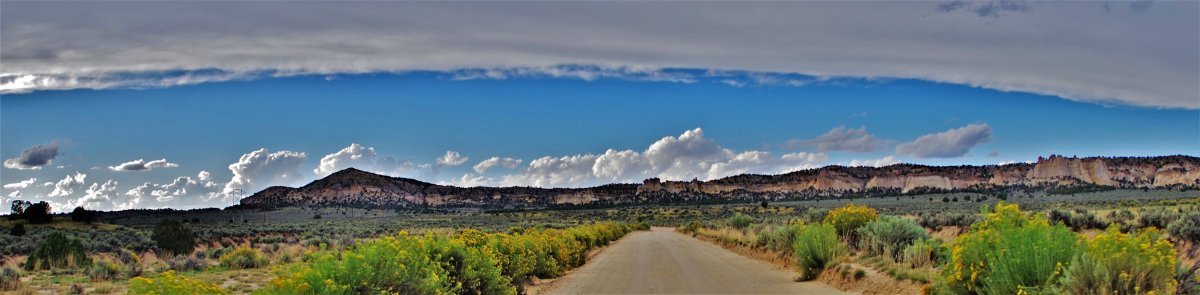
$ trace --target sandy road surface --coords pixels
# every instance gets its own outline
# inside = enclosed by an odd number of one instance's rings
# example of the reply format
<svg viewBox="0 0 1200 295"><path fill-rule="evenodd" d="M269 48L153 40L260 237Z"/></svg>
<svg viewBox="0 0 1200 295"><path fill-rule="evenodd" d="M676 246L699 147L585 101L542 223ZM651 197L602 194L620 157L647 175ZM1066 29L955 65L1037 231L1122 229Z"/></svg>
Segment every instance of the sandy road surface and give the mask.
<svg viewBox="0 0 1200 295"><path fill-rule="evenodd" d="M655 228L650 231L632 233L589 260L586 264L565 276L545 285L536 287L534 292L541 294L847 294L827 285L816 282L792 282L795 272L774 266L768 263L741 256L709 243L674 232L672 228Z"/></svg>

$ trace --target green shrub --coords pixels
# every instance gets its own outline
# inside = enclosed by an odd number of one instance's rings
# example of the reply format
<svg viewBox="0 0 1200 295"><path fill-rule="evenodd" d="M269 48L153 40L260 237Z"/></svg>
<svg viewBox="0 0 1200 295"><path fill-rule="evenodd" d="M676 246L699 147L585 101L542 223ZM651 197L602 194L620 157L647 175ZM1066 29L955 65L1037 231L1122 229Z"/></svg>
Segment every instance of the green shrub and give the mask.
<svg viewBox="0 0 1200 295"><path fill-rule="evenodd" d="M1018 205L999 202L993 212L985 212L985 218L974 224L969 232L958 237L954 242L950 264L942 270L951 292L961 294L1011 294L1045 292L1056 282L1077 252L1076 236L1062 224L1051 226L1041 215L1028 216L1020 211Z"/></svg>
<svg viewBox="0 0 1200 295"><path fill-rule="evenodd" d="M1171 223L1167 228L1167 232L1174 237L1183 240L1195 242L1200 242L1200 213L1192 212Z"/></svg>
<svg viewBox="0 0 1200 295"><path fill-rule="evenodd" d="M794 258L801 272L801 279L806 280L814 279L824 270L834 265L839 257L847 253L846 248L841 242L833 225L826 224L813 224L799 227L795 238L794 249Z"/></svg>
<svg viewBox="0 0 1200 295"><path fill-rule="evenodd" d="M16 223L10 230L10 235L15 236L24 236L26 233L26 229L24 224L22 223Z"/></svg>
<svg viewBox="0 0 1200 295"><path fill-rule="evenodd" d="M861 205L851 204L831 210L824 220L824 223L830 224L834 227L841 238L849 242L852 247L856 247L857 243L854 235L856 230L867 223L878 219L878 215L875 209Z"/></svg>
<svg viewBox="0 0 1200 295"><path fill-rule="evenodd" d="M88 257L83 246L79 241L67 238L62 232L53 232L47 236L40 246L26 258L25 270L40 270L56 268L63 268L86 267L90 265L91 261Z"/></svg>
<svg viewBox="0 0 1200 295"><path fill-rule="evenodd" d="M203 258L191 256L184 256L176 256L166 261L169 269L172 270L181 272L205 270L208 265Z"/></svg>
<svg viewBox="0 0 1200 295"><path fill-rule="evenodd" d="M191 253L195 247L195 235L189 227L173 220L163 220L156 225L153 231L152 239L155 241L158 248L168 253L176 255Z"/></svg>
<svg viewBox="0 0 1200 295"><path fill-rule="evenodd" d="M219 261L221 266L231 269L247 269L263 267L269 265L269 259L258 250L247 246L242 246L220 257Z"/></svg>
<svg viewBox="0 0 1200 295"><path fill-rule="evenodd" d="M16 290L20 285L20 271L16 269L7 267L2 267L0 270L0 291L7 291Z"/></svg>
<svg viewBox="0 0 1200 295"><path fill-rule="evenodd" d="M749 226L754 220L754 218L748 215L743 214L739 212L730 218L728 223L732 227L738 229L743 229Z"/></svg>
<svg viewBox="0 0 1200 295"><path fill-rule="evenodd" d="M683 231L687 233L693 233L700 229L702 224L698 221L690 221L683 227Z"/></svg>
<svg viewBox="0 0 1200 295"><path fill-rule="evenodd" d="M929 239L929 236L925 229L912 220L890 216L886 216L878 220L869 222L857 229L860 245L869 255L884 255L890 257L895 261L900 261L904 249L917 240Z"/></svg>
<svg viewBox="0 0 1200 295"><path fill-rule="evenodd" d="M1180 214L1176 212L1164 210L1155 210L1153 211L1142 212L1138 219L1138 224L1139 228L1145 228L1152 227L1160 229L1164 229L1180 217Z"/></svg>
<svg viewBox="0 0 1200 295"><path fill-rule="evenodd" d="M216 285L201 282L181 276L172 271L167 271L154 278L138 277L131 280L129 284L129 294L160 294L164 295L173 294L229 294L229 292Z"/></svg>
<svg viewBox="0 0 1200 295"><path fill-rule="evenodd" d="M427 233L422 236L413 236L406 233L364 241L342 252L328 252L311 259L308 263L283 272L270 285L260 291L266 294L349 294L380 293L420 294L517 294L517 285L531 275L550 277L561 275L565 270L583 264L589 248L605 245L633 230L631 226L609 222L578 226L562 230L554 229L512 229L509 233L487 234L472 229L452 236Z"/></svg>
<svg viewBox="0 0 1200 295"><path fill-rule="evenodd" d="M1062 292L1074 294L1169 294L1174 293L1178 284L1175 280L1176 255L1172 243L1161 238L1159 231L1152 229L1143 230L1135 234L1123 234L1116 227L1112 227L1088 242L1084 250L1076 256L1062 278Z"/></svg>
<svg viewBox="0 0 1200 295"><path fill-rule="evenodd" d="M93 281L107 281L119 279L123 268L118 264L105 259L99 259L101 260L94 261L87 270L88 277Z"/></svg>

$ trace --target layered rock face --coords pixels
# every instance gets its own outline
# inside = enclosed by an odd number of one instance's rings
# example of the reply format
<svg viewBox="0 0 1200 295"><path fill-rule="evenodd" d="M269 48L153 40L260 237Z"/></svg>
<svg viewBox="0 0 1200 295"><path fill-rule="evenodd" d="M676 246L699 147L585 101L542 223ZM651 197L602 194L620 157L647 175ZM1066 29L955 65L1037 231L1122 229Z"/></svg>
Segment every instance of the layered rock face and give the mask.
<svg viewBox="0 0 1200 295"><path fill-rule="evenodd" d="M741 175L708 181L664 181L649 179L640 184L613 184L590 188L568 189L550 189L523 187L485 187L465 188L438 185L405 178L395 178L352 169L343 170L299 188L272 187L241 200L241 206L267 208L289 206L354 206L402 208L447 207L518 208L560 205L617 204L689 200L691 195L709 198L741 198L775 194L798 194L815 197L835 197L840 195L867 192L901 193L925 189L954 190L998 188L1013 186L1045 187L1067 185L1096 185L1129 188L1193 187L1200 186L1200 158L1190 156L1087 158L1052 156L1030 164L1025 163L996 166L932 166L900 164L880 168L831 166L776 175Z"/></svg>
<svg viewBox="0 0 1200 295"><path fill-rule="evenodd" d="M756 192L805 191L828 191L859 192L873 190L895 190L907 192L920 188L951 190L1012 186L1093 185L1129 188L1155 188L1177 186L1200 186L1200 158L1185 156L1150 157L1082 158L1052 156L1048 158L1039 158L1035 164L1021 164L978 166L956 166L942 167L902 164L879 168L830 166L814 170L799 171L780 175L742 175L705 182L663 182L656 179L649 180L637 189L641 193L657 191L671 192L724 193L739 190Z"/></svg>

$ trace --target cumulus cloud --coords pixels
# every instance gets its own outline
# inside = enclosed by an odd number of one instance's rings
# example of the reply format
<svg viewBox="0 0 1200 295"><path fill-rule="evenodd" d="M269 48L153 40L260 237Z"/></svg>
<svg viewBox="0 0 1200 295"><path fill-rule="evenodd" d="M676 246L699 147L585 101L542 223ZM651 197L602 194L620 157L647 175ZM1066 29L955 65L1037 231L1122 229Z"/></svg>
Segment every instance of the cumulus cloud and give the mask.
<svg viewBox="0 0 1200 295"><path fill-rule="evenodd" d="M34 184L34 183L38 179L34 178L29 179L13 183L5 184L4 183L3 188L8 189L22 189L27 188Z"/></svg>
<svg viewBox="0 0 1200 295"><path fill-rule="evenodd" d="M111 171L146 171L158 168L174 168L179 166L177 164L169 162L165 159L154 160L147 162L143 159L136 159L138 160L131 161L108 167Z"/></svg>
<svg viewBox="0 0 1200 295"><path fill-rule="evenodd" d="M776 173L785 173L800 170L817 168L824 164L828 160L828 156L824 153L813 153L801 152L797 153L784 154L781 158L782 162L780 166L782 167Z"/></svg>
<svg viewBox="0 0 1200 295"><path fill-rule="evenodd" d="M360 170L396 177L414 177L421 173L428 177L435 177L440 166L450 166L455 163L461 164L468 159L455 152L449 151L437 161L447 161L444 165L440 163L436 166L428 164L416 164L408 160L401 160L391 156L381 156L374 147L368 147L353 142L351 145L336 152L322 157L317 168L313 170L317 177L323 177L338 171L353 167Z"/></svg>
<svg viewBox="0 0 1200 295"><path fill-rule="evenodd" d="M223 194L233 197L238 190L248 194L252 194L267 187L277 185L290 185L301 180L299 167L308 158L304 152L284 151L269 152L265 147L258 150L242 155L237 162L233 163L228 166L233 175L232 179L224 186Z"/></svg>
<svg viewBox="0 0 1200 295"><path fill-rule="evenodd" d="M445 155L441 156L436 159L436 163L441 166L457 166L462 164L466 162L469 158L460 154L456 151L451 150L447 150Z"/></svg>
<svg viewBox="0 0 1200 295"><path fill-rule="evenodd" d="M854 166L877 167L883 167L893 165L901 162L894 156L886 156L879 159L857 160L851 160L848 166L856 167Z"/></svg>
<svg viewBox="0 0 1200 295"><path fill-rule="evenodd" d="M508 169L514 169L523 162L521 159L493 157L480 162L473 167L474 171L479 174L483 174L484 173L491 168L497 166L501 166Z"/></svg>
<svg viewBox="0 0 1200 295"><path fill-rule="evenodd" d="M592 178L592 169L598 156L590 154L579 155L558 157L541 157L530 162L529 166L517 173L503 176L502 183L508 186L526 186L543 187L566 186L581 186L589 183Z"/></svg>
<svg viewBox="0 0 1200 295"><path fill-rule="evenodd" d="M39 144L22 151L20 155L14 158L9 158L4 161L4 167L11 169L28 170L35 169L39 169L44 166L51 164L56 157L60 155L58 143L53 142L48 144Z"/></svg>
<svg viewBox="0 0 1200 295"><path fill-rule="evenodd" d="M108 180L103 183L92 183L85 191L85 196L68 201L61 209L70 210L75 207L83 207L91 209L112 209L111 198L112 194L116 191L118 182L112 180Z"/></svg>
<svg viewBox="0 0 1200 295"><path fill-rule="evenodd" d="M845 126L839 126L821 135L814 139L808 140L793 139L787 142L786 146L790 148L798 148L811 147L820 152L833 151L868 152L874 151L880 146L885 144L885 141L878 138L873 135L868 134L865 127L861 127L857 129L846 128Z"/></svg>
<svg viewBox="0 0 1200 295"><path fill-rule="evenodd" d="M448 185L452 185L462 187L496 186L497 180L493 178L487 177L479 174L473 173L465 173L464 175L457 179L444 183L444 184Z"/></svg>
<svg viewBox="0 0 1200 295"><path fill-rule="evenodd" d="M51 197L61 197L68 196L74 193L74 188L84 185L87 175L76 171L73 175L68 175L62 179L54 183L52 192L47 196Z"/></svg>
<svg viewBox="0 0 1200 295"><path fill-rule="evenodd" d="M150 189L149 195L153 197L159 202L167 202L182 197L199 197L202 199L212 199L221 197L222 188L221 184L211 181L207 181L187 176L181 176L176 178L170 183L153 185ZM138 191L139 197L142 191Z"/></svg>
<svg viewBox="0 0 1200 295"><path fill-rule="evenodd" d="M966 126L937 133L922 136L911 142L901 144L896 147L896 153L904 155L909 155L920 158L950 158L963 156L973 147L990 141L992 134L991 127L987 124L971 124Z"/></svg>
<svg viewBox="0 0 1200 295"><path fill-rule="evenodd" d="M601 155L587 154L558 157L544 157L536 159L526 168L516 173L501 177L501 183L508 185L526 185L542 187L595 185L613 182L639 182L647 178L655 177L666 180L686 180L695 179L708 180L746 173L780 173L816 167L828 159L824 153L793 153L776 157L767 151L746 151L738 152L722 147L714 141L705 137L701 128L684 131L680 136L667 136L651 144L643 151L609 149Z"/></svg>
<svg viewBox="0 0 1200 295"><path fill-rule="evenodd" d="M374 172L396 177L411 177L413 173L419 169L427 168L428 164L424 165L415 164L408 160L400 160L390 156L385 156L377 161Z"/></svg>
<svg viewBox="0 0 1200 295"><path fill-rule="evenodd" d="M1034 2L1002 0L939 3L919 1L871 2L844 1L759 3L752 6L723 2L525 3L392 2L282 3L203 2L119 3L19 1L7 4L0 14L0 51L6 66L0 76L0 92L10 93L46 89L129 87L156 87L286 75L421 71L430 70L451 73L452 79L535 77L594 79L610 77L668 81L690 81L659 69L680 68L715 69L808 75L817 77L910 78L1003 90L1038 93L1091 102L1188 109L1200 109L1200 29L1196 1L1130 2L1131 13L1106 13L1106 3L1084 1ZM735 84L749 81L721 78Z"/></svg>
<svg viewBox="0 0 1200 295"><path fill-rule="evenodd" d="M346 168L355 167L362 170L370 170L375 164L377 156L374 147L366 147L356 143L352 143L351 145L337 152L322 157L318 166L313 172L319 177L323 177Z"/></svg>

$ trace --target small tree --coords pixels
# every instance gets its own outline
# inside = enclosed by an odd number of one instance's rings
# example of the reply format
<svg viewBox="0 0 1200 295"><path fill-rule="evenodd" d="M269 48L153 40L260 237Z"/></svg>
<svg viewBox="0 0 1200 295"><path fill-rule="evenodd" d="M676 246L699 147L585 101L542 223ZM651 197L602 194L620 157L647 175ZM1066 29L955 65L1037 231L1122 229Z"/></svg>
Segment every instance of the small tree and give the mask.
<svg viewBox="0 0 1200 295"><path fill-rule="evenodd" d="M53 218L50 213L51 207L47 202L43 201L42 202L34 203L25 208L22 213L22 217L32 224L43 224L50 223Z"/></svg>
<svg viewBox="0 0 1200 295"><path fill-rule="evenodd" d="M91 223L95 221L96 217L95 212L86 209L82 207L76 207L70 214L71 219L76 222L80 222Z"/></svg>
<svg viewBox="0 0 1200 295"><path fill-rule="evenodd" d="M765 209L769 208L769 205L767 201L762 201L760 205L763 209Z"/></svg>
<svg viewBox="0 0 1200 295"><path fill-rule="evenodd" d="M9 220L15 220L22 219L25 208L26 208L33 204L27 201L17 200L12 200L10 208L10 215L8 215Z"/></svg>
<svg viewBox="0 0 1200 295"><path fill-rule="evenodd" d="M195 236L191 229L177 221L173 220L165 220L158 223L155 227L153 233L152 238L156 243L158 248L166 252L173 254L187 254L193 251L195 247Z"/></svg>

